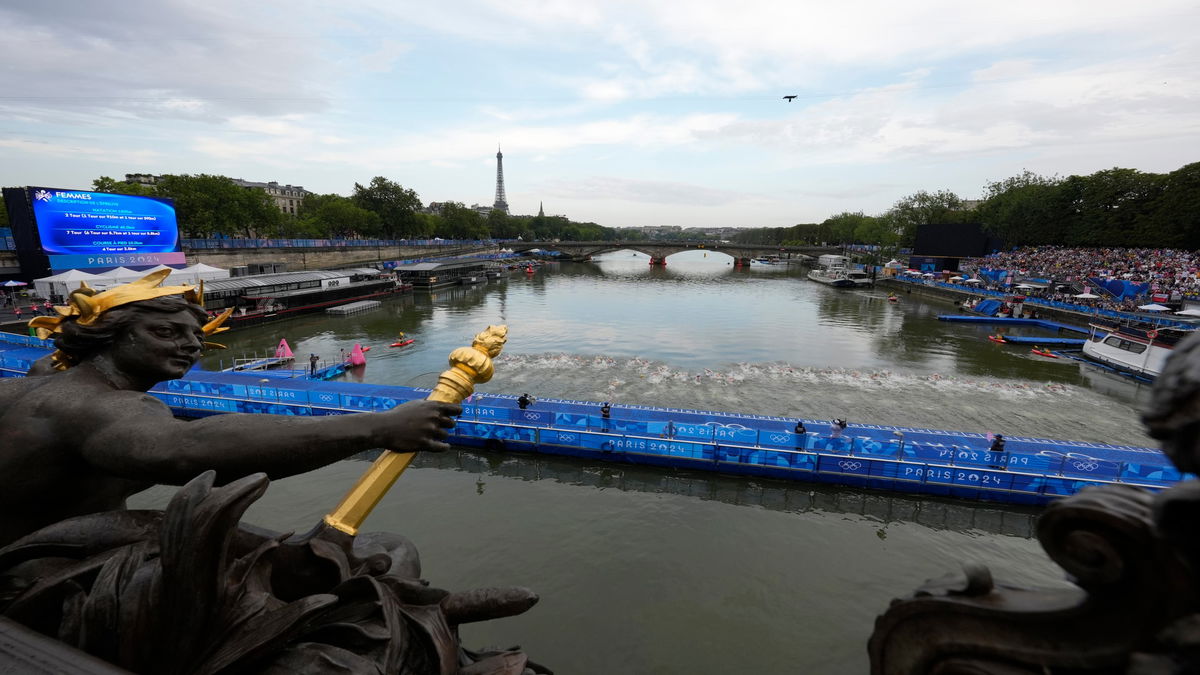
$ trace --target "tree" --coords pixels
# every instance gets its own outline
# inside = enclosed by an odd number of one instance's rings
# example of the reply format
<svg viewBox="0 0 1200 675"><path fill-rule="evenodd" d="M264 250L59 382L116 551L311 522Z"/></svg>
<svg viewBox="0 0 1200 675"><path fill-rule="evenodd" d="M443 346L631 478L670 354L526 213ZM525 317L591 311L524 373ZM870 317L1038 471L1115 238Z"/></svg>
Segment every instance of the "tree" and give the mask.
<svg viewBox="0 0 1200 675"><path fill-rule="evenodd" d="M943 190L933 193L921 190L899 200L889 211L897 235L902 245L911 246L915 241L917 227L922 224L937 224L962 222L963 216L961 211L962 203L960 198L952 192Z"/></svg>
<svg viewBox="0 0 1200 675"><path fill-rule="evenodd" d="M1060 188L1062 180L1056 177L1045 177L1026 170L1019 175L988 184L985 189L985 200L976 210L978 218L984 230L1009 245L1064 243L1066 231L1062 201L1064 192Z"/></svg>
<svg viewBox="0 0 1200 675"><path fill-rule="evenodd" d="M1162 177L1159 190L1147 209L1142 230L1158 233L1160 245L1196 250L1200 248L1200 162L1186 165Z"/></svg>
<svg viewBox="0 0 1200 675"><path fill-rule="evenodd" d="M365 187L355 182L352 198L356 206L377 213L381 222L381 235L385 238L414 238L429 234L420 231L421 224L415 215L423 207L417 193L383 177L377 176Z"/></svg>
<svg viewBox="0 0 1200 675"><path fill-rule="evenodd" d="M443 202L440 207L441 225L437 234L446 239L479 239L486 238L486 227L482 218L474 209L467 208L461 202Z"/></svg>
<svg viewBox="0 0 1200 675"><path fill-rule="evenodd" d="M278 235L283 221L283 215L275 206L270 196L261 189L240 187L227 177L203 174L193 175L163 175L156 186L156 195L173 198L181 228L185 237L204 238L215 235L255 237Z"/></svg>
<svg viewBox="0 0 1200 675"><path fill-rule="evenodd" d="M156 192L155 187L129 181L119 181L107 176L102 176L92 181L93 191L97 192L149 196L153 196Z"/></svg>
<svg viewBox="0 0 1200 675"><path fill-rule="evenodd" d="M319 238L375 237L379 234L381 222L379 216L374 212L357 206L350 198L335 194L310 195L305 198L297 220L300 231Z"/></svg>

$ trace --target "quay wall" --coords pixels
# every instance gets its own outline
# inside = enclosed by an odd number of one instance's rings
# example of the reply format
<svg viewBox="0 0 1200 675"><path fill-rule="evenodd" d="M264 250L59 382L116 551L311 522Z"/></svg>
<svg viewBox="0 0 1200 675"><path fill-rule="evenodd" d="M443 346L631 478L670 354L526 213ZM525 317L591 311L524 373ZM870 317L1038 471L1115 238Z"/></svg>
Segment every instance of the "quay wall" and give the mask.
<svg viewBox="0 0 1200 675"><path fill-rule="evenodd" d="M301 271L365 265L369 266L383 261L422 258L440 258L483 253L496 253L499 246L466 246L458 245L436 246L411 246L345 247L309 248L229 249L185 249L188 264L202 263L223 268L227 268L255 263L278 262L288 263L288 271Z"/></svg>
<svg viewBox="0 0 1200 675"><path fill-rule="evenodd" d="M369 265L383 261L422 258L440 258L483 253L498 253L498 245L464 246L460 244L449 244L444 246L429 245L413 246L270 248L254 249L184 249L188 265L202 263L223 268L227 268L255 263L286 262L290 271L300 271ZM14 274L20 265L15 251L0 251L0 270L11 270Z"/></svg>

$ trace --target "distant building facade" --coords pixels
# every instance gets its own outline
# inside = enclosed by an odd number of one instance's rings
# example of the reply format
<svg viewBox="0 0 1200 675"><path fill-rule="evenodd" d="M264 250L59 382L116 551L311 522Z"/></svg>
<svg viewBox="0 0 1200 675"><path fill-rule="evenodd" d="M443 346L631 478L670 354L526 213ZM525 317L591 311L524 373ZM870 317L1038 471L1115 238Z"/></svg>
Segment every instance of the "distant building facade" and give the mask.
<svg viewBox="0 0 1200 675"><path fill-rule="evenodd" d="M264 183L260 182L247 181L240 179L232 179L234 183L241 187L249 189L260 189L266 192L273 200L277 208L285 214L296 215L300 208L306 195L310 194L302 186L282 185L274 181Z"/></svg>
<svg viewBox="0 0 1200 675"><path fill-rule="evenodd" d="M239 178L230 180L235 184L246 189L260 189L267 193L272 199L276 207L282 212L293 216L298 213L305 197L310 193L301 186L281 185L277 182L261 182L247 181ZM149 174L125 174L125 181L142 185L153 186L159 183L161 176Z"/></svg>

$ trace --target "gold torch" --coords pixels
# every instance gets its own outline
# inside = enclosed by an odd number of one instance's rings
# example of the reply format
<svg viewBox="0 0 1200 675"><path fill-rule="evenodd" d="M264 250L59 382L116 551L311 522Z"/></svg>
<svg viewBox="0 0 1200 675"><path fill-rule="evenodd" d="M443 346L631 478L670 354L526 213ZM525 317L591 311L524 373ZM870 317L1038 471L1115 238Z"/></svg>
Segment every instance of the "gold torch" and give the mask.
<svg viewBox="0 0 1200 675"><path fill-rule="evenodd" d="M460 403L473 393L475 384L489 381L494 373L493 358L499 355L506 341L507 326L491 326L476 335L471 346L455 349L449 356L450 368L442 372L428 399L441 402ZM335 509L324 517L324 523L337 530L353 536L374 508L416 456L414 452L397 452L386 450L356 483Z"/></svg>

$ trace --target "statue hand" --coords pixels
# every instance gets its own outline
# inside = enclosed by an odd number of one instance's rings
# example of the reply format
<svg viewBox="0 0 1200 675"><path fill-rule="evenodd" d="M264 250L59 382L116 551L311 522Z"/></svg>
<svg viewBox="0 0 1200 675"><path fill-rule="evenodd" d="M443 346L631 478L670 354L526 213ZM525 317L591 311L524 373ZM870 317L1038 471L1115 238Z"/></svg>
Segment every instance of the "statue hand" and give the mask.
<svg viewBox="0 0 1200 675"><path fill-rule="evenodd" d="M443 441L449 436L448 429L455 427L455 417L463 412L460 405L426 400L417 400L405 403L385 412L379 414L382 423L377 431L381 445L397 451L409 452L418 451L433 451L440 452L449 449L449 445Z"/></svg>

